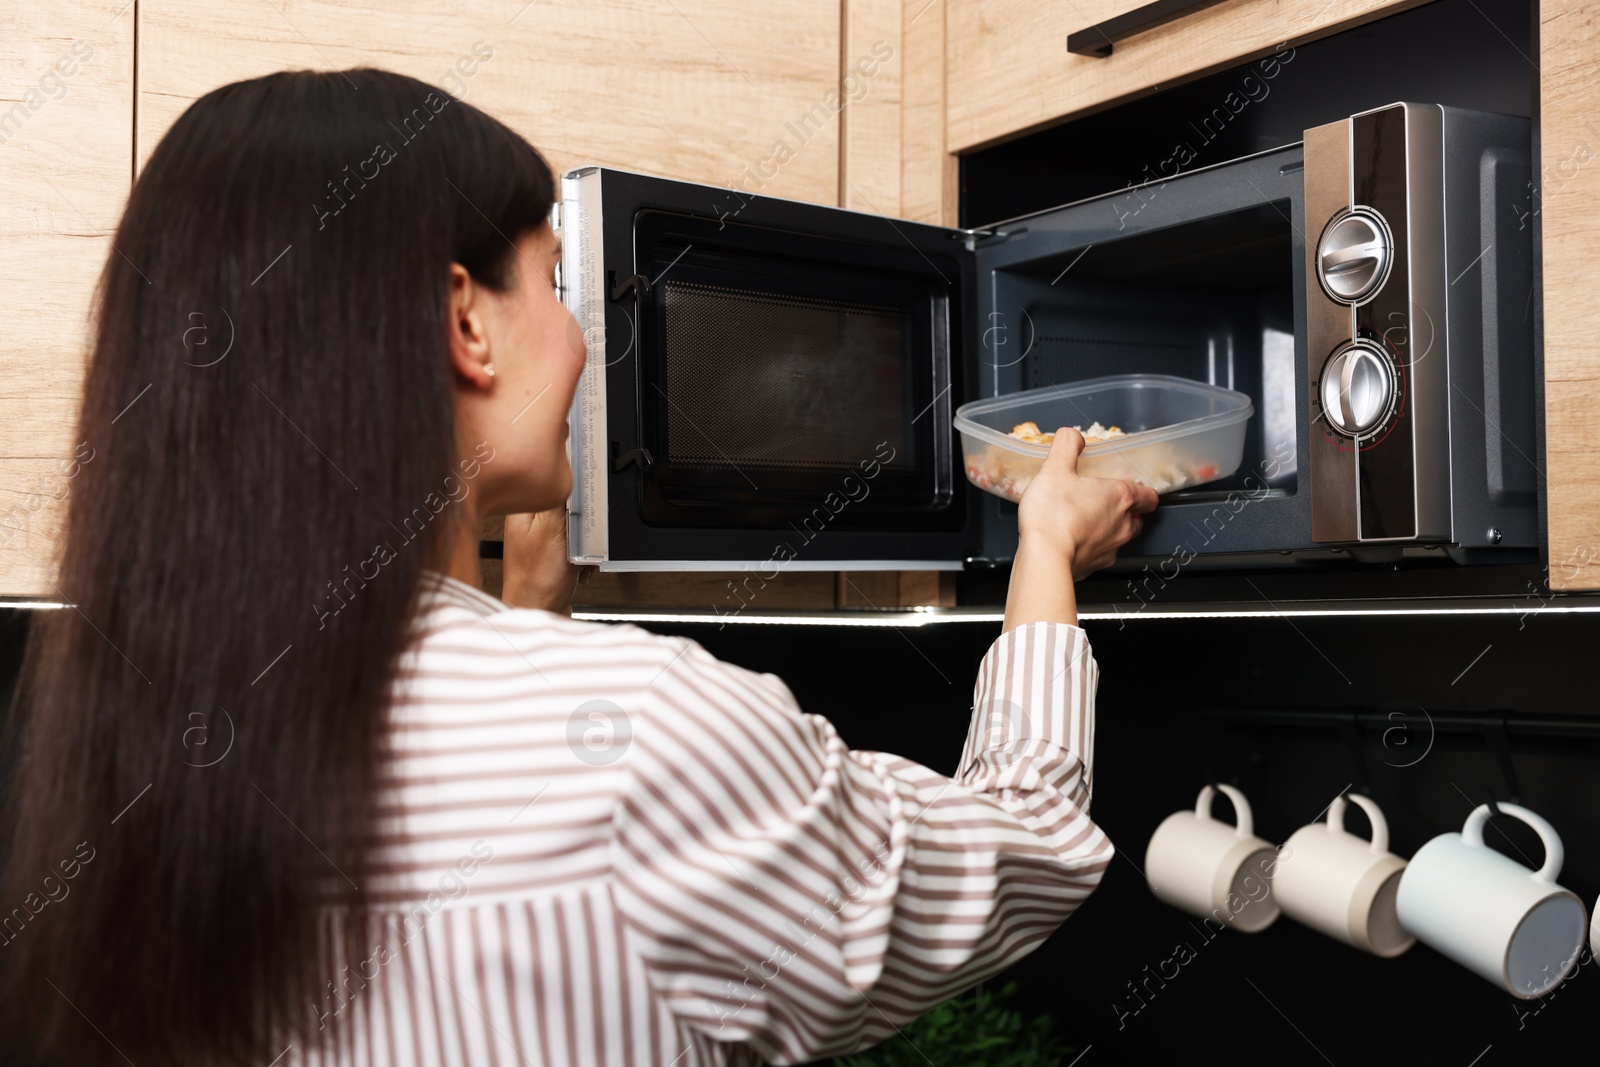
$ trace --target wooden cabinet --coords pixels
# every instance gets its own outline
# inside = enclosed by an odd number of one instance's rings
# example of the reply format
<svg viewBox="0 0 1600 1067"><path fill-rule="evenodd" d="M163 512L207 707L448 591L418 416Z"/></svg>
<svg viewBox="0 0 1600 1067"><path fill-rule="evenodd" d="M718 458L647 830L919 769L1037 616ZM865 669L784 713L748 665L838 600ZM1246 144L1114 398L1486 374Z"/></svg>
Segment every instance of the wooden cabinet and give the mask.
<svg viewBox="0 0 1600 1067"><path fill-rule="evenodd" d="M946 0L848 0L845 11L842 70L847 79L866 57L893 50L871 82L844 113L844 139L841 146L842 205L852 209L938 225L957 224L958 159L945 143L945 39Z"/></svg>
<svg viewBox="0 0 1600 1067"><path fill-rule="evenodd" d="M947 141L950 151L964 153L1221 69L1421 4L1422 0L1231 0L1201 9L1119 43L1105 59L1068 53L1067 36L1144 5L1149 0L1079 0L1064 4L1037 3L1032 0L949 0L947 64Z"/></svg>
<svg viewBox="0 0 1600 1067"><path fill-rule="evenodd" d="M1540 6L1540 152L1538 190L1531 202L1540 215L1542 238L1542 293L1545 364L1544 390L1549 584L1553 590L1600 590L1600 292L1596 251L1600 241L1600 83L1594 75L1600 53L1600 8L1572 3L1548 3Z"/></svg>
<svg viewBox="0 0 1600 1067"><path fill-rule="evenodd" d="M781 5L748 4L740 0L684 0L663 4L581 0L512 4L497 0L441 4L411 0L302 0L285 4L246 0L140 0L138 155L141 162L178 114L198 96L222 84L287 68L336 69L366 64L396 70L438 86L504 120L542 150L557 172L589 162L724 186L745 180L798 120L839 86L840 0L799 0ZM760 190L773 196L837 204L839 123L825 121ZM487 59L457 67L476 47Z"/></svg>
<svg viewBox="0 0 1600 1067"><path fill-rule="evenodd" d="M67 499L78 462L94 455L96 427L85 427L83 442L73 437L89 339L86 312L112 240L131 183L132 151L134 11L128 0L82 0L71 5L8 4L0 15L0 208L0 259L7 267L0 303L5 329L0 338L0 593L54 597L55 560Z"/></svg>

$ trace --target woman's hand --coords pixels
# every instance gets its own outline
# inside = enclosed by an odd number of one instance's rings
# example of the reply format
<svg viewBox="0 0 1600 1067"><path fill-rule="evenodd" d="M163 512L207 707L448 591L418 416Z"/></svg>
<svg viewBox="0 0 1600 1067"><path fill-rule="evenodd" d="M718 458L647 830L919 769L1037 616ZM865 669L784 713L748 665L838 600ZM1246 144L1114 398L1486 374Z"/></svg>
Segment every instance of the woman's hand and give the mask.
<svg viewBox="0 0 1600 1067"><path fill-rule="evenodd" d="M1156 508L1159 499L1153 489L1122 480L1087 477L1077 474L1077 462L1086 442L1077 430L1059 428L1043 466L1027 488L1019 504L1019 547L1013 566L1004 630L1033 621L1077 622L1074 582L1114 563L1117 550L1143 530L1143 516Z"/></svg>
<svg viewBox="0 0 1600 1067"><path fill-rule="evenodd" d="M1123 480L1088 477L1077 474L1077 462L1086 443L1078 430L1061 428L1039 473L1030 483L1019 504L1019 528L1023 539L1033 538L1071 560L1073 579L1080 580L1114 563L1117 550L1143 530L1143 515L1155 510L1159 498L1153 489Z"/></svg>
<svg viewBox="0 0 1600 1067"><path fill-rule="evenodd" d="M507 515L505 520L502 600L514 607L540 609L570 615L575 586L595 571L593 566L574 566L568 560L567 509L563 506L535 513Z"/></svg>

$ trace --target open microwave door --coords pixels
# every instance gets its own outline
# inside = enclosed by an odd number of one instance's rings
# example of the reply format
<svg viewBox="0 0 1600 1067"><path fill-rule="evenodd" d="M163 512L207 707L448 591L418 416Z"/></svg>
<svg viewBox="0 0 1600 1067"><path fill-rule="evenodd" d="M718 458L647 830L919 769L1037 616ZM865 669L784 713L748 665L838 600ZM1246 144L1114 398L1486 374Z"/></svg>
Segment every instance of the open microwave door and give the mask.
<svg viewBox="0 0 1600 1067"><path fill-rule="evenodd" d="M561 286L587 346L587 362L570 416L570 448L574 477L569 535L573 559L609 570L735 570L747 565L805 570L959 569L976 548L978 521L953 438L952 411L968 394L975 276L971 239L960 231L607 169L585 168L565 175L559 217L562 242Z"/></svg>

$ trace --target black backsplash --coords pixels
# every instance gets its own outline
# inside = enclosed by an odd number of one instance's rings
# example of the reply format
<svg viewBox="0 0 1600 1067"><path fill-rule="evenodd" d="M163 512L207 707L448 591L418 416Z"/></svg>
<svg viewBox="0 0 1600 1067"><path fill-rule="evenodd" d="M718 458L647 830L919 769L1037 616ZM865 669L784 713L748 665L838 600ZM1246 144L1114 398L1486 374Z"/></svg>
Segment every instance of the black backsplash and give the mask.
<svg viewBox="0 0 1600 1067"><path fill-rule="evenodd" d="M1021 981L1027 1009L1051 1013L1068 1039L1092 1050L1082 1064L1174 1063L1226 1051L1278 1064L1470 1064L1487 1049L1479 1067L1537 1062L1591 1048L1600 972L1590 959L1543 1001L1519 1002L1421 944L1391 961L1369 957L1284 918L1256 935L1225 931L1206 941L1184 915L1152 897L1141 872L1150 835L1165 816L1191 806L1208 778L1239 785L1253 805L1258 834L1278 844L1319 814L1339 791L1364 785L1387 815L1393 851L1407 858L1434 835L1455 830L1487 793L1508 800L1508 786L1485 735L1461 728L1460 720L1512 719L1508 745L1522 803L1548 818L1562 836L1568 856L1560 881L1592 907L1600 888L1600 711L1592 694L1591 652L1600 636L1600 618L1548 612L1533 615L1195 620L1086 623L1100 671L1094 814L1120 852L1098 889L1062 929L1007 974ZM909 630L707 625L661 628L692 637L723 658L785 678L804 709L829 716L852 747L896 752L951 774L967 731L974 672L998 625L948 624ZM1383 723L1352 745L1335 723L1305 725L1307 708L1377 711ZM1519 822L1492 820L1489 844L1540 861L1539 843ZM1517 719L1534 715L1568 719L1589 737L1530 737L1515 732ZM1181 941L1195 957L1179 967L1172 959ZM1366 833L1361 815L1350 815L1351 830Z"/></svg>

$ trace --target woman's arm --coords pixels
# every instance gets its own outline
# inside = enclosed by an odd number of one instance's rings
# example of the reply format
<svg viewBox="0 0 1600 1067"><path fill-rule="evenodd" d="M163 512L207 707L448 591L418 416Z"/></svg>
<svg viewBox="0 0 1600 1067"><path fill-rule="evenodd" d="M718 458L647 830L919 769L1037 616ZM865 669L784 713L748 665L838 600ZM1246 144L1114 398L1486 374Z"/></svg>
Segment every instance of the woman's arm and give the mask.
<svg viewBox="0 0 1600 1067"><path fill-rule="evenodd" d="M1003 633L981 663L966 747L955 776L946 777L896 755L849 750L825 717L801 714L781 681L719 662L690 642L645 696L633 731L613 850L617 908L640 949L651 986L664 996L678 1024L701 1042L746 1044L772 1063L791 1063L846 1052L887 1038L916 1016L1015 961L1048 936L1094 888L1113 854L1109 840L1089 818L1096 667L1081 628L1037 621Z"/></svg>
<svg viewBox="0 0 1600 1067"><path fill-rule="evenodd" d="M1030 487L1004 631L980 664L967 740L956 774L948 778L899 756L848 749L825 717L802 714L782 681L721 663L688 641L639 701L613 846L617 906L644 959L651 986L665 997L678 1024L700 1043L745 1044L773 1063L796 1062L849 1051L882 1040L919 1014L1010 964L1048 936L1096 886L1113 853L1111 843L1089 817L1097 672L1084 631L1073 624L1072 578L1107 562L1154 501L1121 484L1077 477L1074 464L1083 441L1059 438L1045 469Z"/></svg>
<svg viewBox="0 0 1600 1067"><path fill-rule="evenodd" d="M1080 476L1076 464L1086 442L1078 431L1064 427L1057 431L1046 460L1019 503L1019 546L1012 567L1004 629L1008 630L1031 621L1077 622L1074 582L1113 563L1117 549L1142 531L1143 515L1153 511L1159 499L1153 489L1124 481Z"/></svg>

